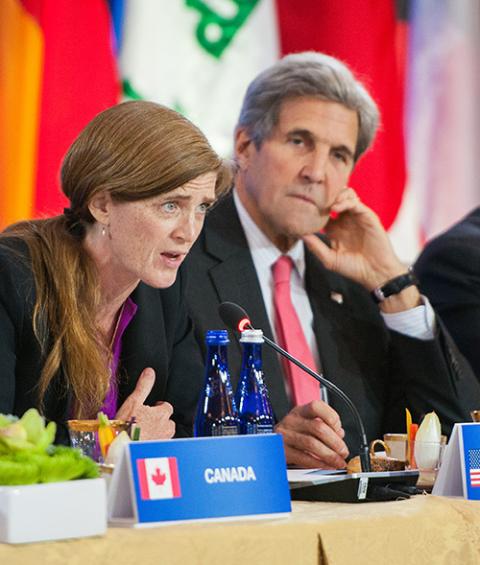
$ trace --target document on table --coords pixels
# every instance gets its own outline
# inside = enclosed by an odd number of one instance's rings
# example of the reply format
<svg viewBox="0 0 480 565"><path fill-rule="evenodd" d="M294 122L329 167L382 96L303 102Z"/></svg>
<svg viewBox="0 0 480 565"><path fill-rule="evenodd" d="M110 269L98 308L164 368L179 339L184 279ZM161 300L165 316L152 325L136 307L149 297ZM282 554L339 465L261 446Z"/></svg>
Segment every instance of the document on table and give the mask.
<svg viewBox="0 0 480 565"><path fill-rule="evenodd" d="M312 469L287 469L287 476L290 486L295 485L308 483L313 484L320 484L334 481L338 481L341 476L346 476L346 470L334 470Z"/></svg>

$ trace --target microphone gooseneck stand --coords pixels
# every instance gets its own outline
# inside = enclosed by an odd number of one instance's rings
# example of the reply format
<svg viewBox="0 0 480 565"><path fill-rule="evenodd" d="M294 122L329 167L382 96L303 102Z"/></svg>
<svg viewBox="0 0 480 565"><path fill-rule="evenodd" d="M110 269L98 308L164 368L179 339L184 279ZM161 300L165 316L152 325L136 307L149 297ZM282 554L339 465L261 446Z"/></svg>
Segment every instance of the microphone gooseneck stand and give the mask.
<svg viewBox="0 0 480 565"><path fill-rule="evenodd" d="M266 344L300 368L332 392L338 395L346 404L350 410L354 418L360 438L360 449L359 453L362 472L371 472L370 459L367 440L364 426L358 411L349 397L340 389L334 384L322 375L317 373L297 359L273 341L264 335L263 338ZM235 331L242 331L245 329L254 329L246 312L243 308L236 304L231 302L222 302L219 307L219 314L222 319L229 327Z"/></svg>

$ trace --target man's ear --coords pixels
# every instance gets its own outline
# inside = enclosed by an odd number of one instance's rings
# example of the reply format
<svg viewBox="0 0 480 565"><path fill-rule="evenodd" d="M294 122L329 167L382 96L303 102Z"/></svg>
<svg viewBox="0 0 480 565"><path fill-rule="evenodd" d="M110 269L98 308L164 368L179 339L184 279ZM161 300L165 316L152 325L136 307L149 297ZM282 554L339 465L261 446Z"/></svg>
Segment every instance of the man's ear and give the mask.
<svg viewBox="0 0 480 565"><path fill-rule="evenodd" d="M244 127L240 127L235 130L234 144L235 160L237 163L240 170L243 170L247 168L251 157L256 149L255 145L253 141L248 133Z"/></svg>
<svg viewBox="0 0 480 565"><path fill-rule="evenodd" d="M111 196L108 192L104 191L100 191L99 193L95 194L89 203L88 208L90 212L97 222L106 226L110 224L110 209L112 202Z"/></svg>

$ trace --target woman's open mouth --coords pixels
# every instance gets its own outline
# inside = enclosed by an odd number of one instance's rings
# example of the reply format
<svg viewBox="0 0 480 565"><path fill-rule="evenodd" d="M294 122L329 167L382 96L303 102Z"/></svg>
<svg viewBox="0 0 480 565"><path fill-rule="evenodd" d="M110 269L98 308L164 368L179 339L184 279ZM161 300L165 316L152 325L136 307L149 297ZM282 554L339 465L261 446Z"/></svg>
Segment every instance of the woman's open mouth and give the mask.
<svg viewBox="0 0 480 565"><path fill-rule="evenodd" d="M171 268L178 268L183 261L186 255L185 253L169 252L162 252L161 255L163 261L165 265Z"/></svg>

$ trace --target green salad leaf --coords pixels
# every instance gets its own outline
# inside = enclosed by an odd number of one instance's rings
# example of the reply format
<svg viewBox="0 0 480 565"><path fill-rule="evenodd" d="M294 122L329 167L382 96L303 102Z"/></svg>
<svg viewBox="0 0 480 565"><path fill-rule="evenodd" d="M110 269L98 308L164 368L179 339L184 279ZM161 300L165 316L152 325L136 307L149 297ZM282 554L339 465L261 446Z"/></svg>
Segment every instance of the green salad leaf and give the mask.
<svg viewBox="0 0 480 565"><path fill-rule="evenodd" d="M8 415L0 414L0 428L6 427L7 426L17 421L18 421L18 417L12 415Z"/></svg>
<svg viewBox="0 0 480 565"><path fill-rule="evenodd" d="M56 431L56 426L55 422L50 422L46 427L44 418L40 415L36 409L29 409L24 414L21 419L9 423L6 425L0 425L0 455L29 450L36 452L44 452L47 447L53 443ZM9 416L0 415L3 423Z"/></svg>
<svg viewBox="0 0 480 565"><path fill-rule="evenodd" d="M39 468L35 463L26 461L16 461L13 455L9 455L7 456L0 456L0 485L24 485L39 483Z"/></svg>
<svg viewBox="0 0 480 565"><path fill-rule="evenodd" d="M19 419L12 416L0 414L0 485L21 485L65 481L76 479L95 478L99 477L99 471L95 461L85 456L78 450L71 447L53 445L56 431L56 425L53 421L45 425L45 420L36 409L30 409Z"/></svg>
<svg viewBox="0 0 480 565"><path fill-rule="evenodd" d="M66 481L76 479L95 478L99 476L98 467L93 460L81 454L78 450L64 446L57 446L48 453L20 452L0 457L0 485L15 485Z"/></svg>
<svg viewBox="0 0 480 565"><path fill-rule="evenodd" d="M56 431L56 426L55 422L50 422L45 426L44 418L40 415L36 409L28 409L19 421L19 422L27 432L27 440L33 445L35 450L40 451L44 451L47 447L53 443Z"/></svg>

